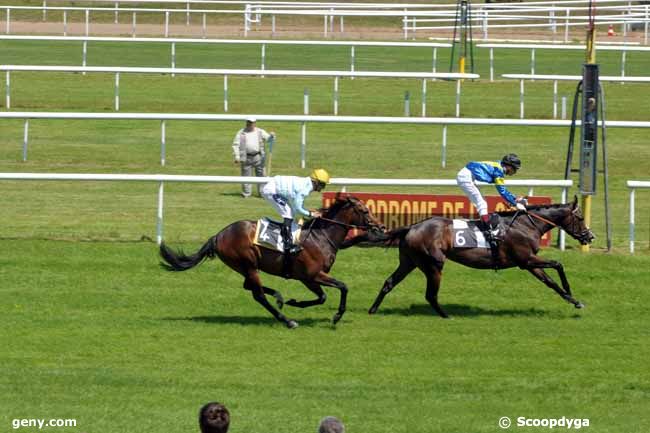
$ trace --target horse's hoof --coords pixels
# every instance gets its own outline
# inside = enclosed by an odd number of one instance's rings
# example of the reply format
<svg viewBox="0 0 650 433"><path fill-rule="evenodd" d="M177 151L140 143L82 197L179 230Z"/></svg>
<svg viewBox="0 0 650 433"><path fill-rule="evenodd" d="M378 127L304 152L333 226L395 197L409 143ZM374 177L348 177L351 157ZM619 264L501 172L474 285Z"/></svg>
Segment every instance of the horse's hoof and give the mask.
<svg viewBox="0 0 650 433"><path fill-rule="evenodd" d="M284 305L284 300L282 296L278 293L274 294L276 295L273 295L276 300L276 302L278 309L282 309Z"/></svg>
<svg viewBox="0 0 650 433"><path fill-rule="evenodd" d="M338 323L342 317L342 314L338 313L334 315L332 319L332 324L334 325Z"/></svg>
<svg viewBox="0 0 650 433"><path fill-rule="evenodd" d="M371 315L376 313L377 309L377 307L373 307L375 306L371 307L368 311L368 315L369 314Z"/></svg>
<svg viewBox="0 0 650 433"><path fill-rule="evenodd" d="M578 302L575 304L574 305L576 309L581 309L585 307L584 303Z"/></svg>
<svg viewBox="0 0 650 433"><path fill-rule="evenodd" d="M298 327L298 322L297 322L293 320L289 320L286 325L290 329L294 329Z"/></svg>

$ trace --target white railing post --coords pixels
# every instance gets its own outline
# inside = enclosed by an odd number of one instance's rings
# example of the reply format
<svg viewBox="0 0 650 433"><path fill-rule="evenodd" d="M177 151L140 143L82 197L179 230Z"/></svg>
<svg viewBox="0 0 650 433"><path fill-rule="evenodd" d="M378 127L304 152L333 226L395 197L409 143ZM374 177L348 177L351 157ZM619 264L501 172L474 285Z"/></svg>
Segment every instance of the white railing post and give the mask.
<svg viewBox="0 0 650 433"><path fill-rule="evenodd" d="M265 69L266 50L266 44L262 43L261 46L261 70L264 71ZM260 77L264 78L264 74Z"/></svg>
<svg viewBox="0 0 650 433"><path fill-rule="evenodd" d="M566 234L563 229L559 229L560 231L560 251L564 251L566 247ZM563 189L562 187L562 196L560 199L560 203L564 204L566 201L568 190L565 186Z"/></svg>
<svg viewBox="0 0 650 433"><path fill-rule="evenodd" d="M350 67L350 71L353 72L355 71L355 47L353 44L351 47ZM351 80L354 80L354 77L351 77Z"/></svg>
<svg viewBox="0 0 650 433"><path fill-rule="evenodd" d="M490 76L490 80L491 82L494 81L494 50L495 49L491 48L489 50L489 60Z"/></svg>
<svg viewBox="0 0 650 433"><path fill-rule="evenodd" d="M9 35L10 33L10 14L11 10L12 9L8 8L6 10L6 34Z"/></svg>
<svg viewBox="0 0 650 433"><path fill-rule="evenodd" d="M160 162L161 166L165 166L166 158L166 124L165 119L161 120L161 149Z"/></svg>
<svg viewBox="0 0 650 433"><path fill-rule="evenodd" d="M228 112L228 75L224 75L224 93L223 98L224 108L224 112Z"/></svg>
<svg viewBox="0 0 650 433"><path fill-rule="evenodd" d="M165 11L164 33L164 37L167 38L169 35L169 11Z"/></svg>
<svg viewBox="0 0 650 433"><path fill-rule="evenodd" d="M189 0L186 4L186 26L189 26L190 24L190 4Z"/></svg>
<svg viewBox="0 0 650 433"><path fill-rule="evenodd" d="M301 125L301 168L305 169L306 165L306 123L304 120ZM304 114L307 115L309 114L309 95L308 90L306 87L304 90Z"/></svg>
<svg viewBox="0 0 650 433"><path fill-rule="evenodd" d="M114 103L115 111L119 111L120 107L119 94L120 74L119 71L115 76L115 88Z"/></svg>
<svg viewBox="0 0 650 433"><path fill-rule="evenodd" d="M460 117L460 101L461 85L461 81L463 81L459 79L457 80L456 81L456 117Z"/></svg>
<svg viewBox="0 0 650 433"><path fill-rule="evenodd" d="M561 116L562 120L565 120L567 116L567 97L565 96L563 96L561 100L562 101L562 105Z"/></svg>
<svg viewBox="0 0 650 433"><path fill-rule="evenodd" d="M649 8L647 4L645 7L645 11L644 30L644 44L647 45L648 43L648 26L650 19Z"/></svg>
<svg viewBox="0 0 650 433"><path fill-rule="evenodd" d="M626 51L624 50L622 51L621 64L621 77L625 77L626 61ZM621 84L624 84L624 82L621 82Z"/></svg>
<svg viewBox="0 0 650 433"><path fill-rule="evenodd" d="M89 17L90 11L91 10L87 9L85 11L85 36L89 36L89 23L90 19Z"/></svg>
<svg viewBox="0 0 650 433"><path fill-rule="evenodd" d="M484 9L483 12L482 28L483 32L483 39L486 40L488 39L488 15L489 13L487 9Z"/></svg>
<svg viewBox="0 0 650 433"><path fill-rule="evenodd" d="M558 106L558 80L554 80L553 85L553 118L557 120Z"/></svg>
<svg viewBox="0 0 650 433"><path fill-rule="evenodd" d="M567 43L568 43L569 39L569 25L570 9L567 8L566 10L565 25L564 42Z"/></svg>
<svg viewBox="0 0 650 433"><path fill-rule="evenodd" d="M630 238L630 253L632 254L634 253L635 231L635 188L632 187L630 193L630 212L629 210L630 220L629 230Z"/></svg>
<svg viewBox="0 0 650 433"><path fill-rule="evenodd" d="M176 61L176 47L175 42L172 42L171 45L171 68L174 69L175 69ZM175 73L172 72L171 77L175 77Z"/></svg>
<svg viewBox="0 0 650 433"><path fill-rule="evenodd" d="M64 10L63 13L63 36L67 36L67 10Z"/></svg>
<svg viewBox="0 0 650 433"><path fill-rule="evenodd" d="M531 49L531 75L534 75L535 73L535 57L536 51L533 47L533 49ZM534 79L533 80L534 82Z"/></svg>
<svg viewBox="0 0 650 433"><path fill-rule="evenodd" d="M433 49L432 68L432 72L435 73L436 73L437 67L437 47L434 47Z"/></svg>
<svg viewBox="0 0 650 433"><path fill-rule="evenodd" d="M520 119L524 119L524 81L522 78L520 81Z"/></svg>
<svg viewBox="0 0 650 433"><path fill-rule="evenodd" d="M333 113L334 115L338 115L339 95L339 78L337 75L334 80L333 105L334 103Z"/></svg>
<svg viewBox="0 0 650 433"><path fill-rule="evenodd" d="M82 44L82 66L85 67L87 66L87 44L88 44L87 40L84 40ZM86 75L86 71L82 72L82 75Z"/></svg>
<svg viewBox="0 0 650 433"><path fill-rule="evenodd" d="M425 77L422 81L422 108L421 117L426 117L426 101L427 91L426 84L427 80Z"/></svg>
<svg viewBox="0 0 650 433"><path fill-rule="evenodd" d="M136 36L136 20L137 20L136 16L136 12L133 12L132 17L132 37L135 38Z"/></svg>
<svg viewBox="0 0 650 433"><path fill-rule="evenodd" d="M29 119L25 119L24 126L23 148L23 162L27 161L28 140L29 134Z"/></svg>
<svg viewBox="0 0 650 433"><path fill-rule="evenodd" d="M47 0L43 0L42 15L42 21L45 22L47 18Z"/></svg>
<svg viewBox="0 0 650 433"><path fill-rule="evenodd" d="M274 13L272 16L271 22L272 22L271 32L272 36L275 36L276 30L276 17Z"/></svg>
<svg viewBox="0 0 650 433"><path fill-rule="evenodd" d="M119 21L118 16L119 18L118 12L119 6L119 2L115 2L114 23L114 24L118 24Z"/></svg>
<svg viewBox="0 0 650 433"><path fill-rule="evenodd" d="M443 125L442 144L441 160L442 168L446 168L447 143L447 125Z"/></svg>
<svg viewBox="0 0 650 433"><path fill-rule="evenodd" d="M204 40L207 36L207 17L206 13L203 13L202 16L202 37Z"/></svg>
<svg viewBox="0 0 650 433"><path fill-rule="evenodd" d="M156 234L157 244L161 246L163 234L163 215L164 193L164 182L161 181L159 184L158 196L157 217Z"/></svg>
<svg viewBox="0 0 650 433"><path fill-rule="evenodd" d="M10 71L6 70L6 81L5 90L6 96L5 94L6 99L5 104L7 110L11 109L10 92Z"/></svg>

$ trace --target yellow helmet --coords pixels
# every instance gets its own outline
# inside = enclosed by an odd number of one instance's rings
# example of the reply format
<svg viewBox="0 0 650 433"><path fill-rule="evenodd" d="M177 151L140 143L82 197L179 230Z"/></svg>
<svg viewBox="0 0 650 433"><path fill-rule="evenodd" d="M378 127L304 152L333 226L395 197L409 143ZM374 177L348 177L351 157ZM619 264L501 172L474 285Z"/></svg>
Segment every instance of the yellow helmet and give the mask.
<svg viewBox="0 0 650 433"><path fill-rule="evenodd" d="M325 184L329 184L330 182L330 176L326 170L320 168L318 169L314 169L311 173L310 178L315 181Z"/></svg>

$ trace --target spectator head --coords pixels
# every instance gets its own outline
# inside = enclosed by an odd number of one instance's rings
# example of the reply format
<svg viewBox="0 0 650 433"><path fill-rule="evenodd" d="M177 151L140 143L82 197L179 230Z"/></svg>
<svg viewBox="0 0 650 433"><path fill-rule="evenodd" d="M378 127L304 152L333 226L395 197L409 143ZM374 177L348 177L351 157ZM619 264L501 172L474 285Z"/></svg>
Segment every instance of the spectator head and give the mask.
<svg viewBox="0 0 650 433"><path fill-rule="evenodd" d="M327 416L321 420L318 431L318 433L345 433L345 428L343 424L340 420L335 417L331 416Z"/></svg>
<svg viewBox="0 0 650 433"><path fill-rule="evenodd" d="M227 433L230 421L230 415L228 409L223 404L216 402L211 402L204 405L201 409L199 415L199 422L201 433Z"/></svg>

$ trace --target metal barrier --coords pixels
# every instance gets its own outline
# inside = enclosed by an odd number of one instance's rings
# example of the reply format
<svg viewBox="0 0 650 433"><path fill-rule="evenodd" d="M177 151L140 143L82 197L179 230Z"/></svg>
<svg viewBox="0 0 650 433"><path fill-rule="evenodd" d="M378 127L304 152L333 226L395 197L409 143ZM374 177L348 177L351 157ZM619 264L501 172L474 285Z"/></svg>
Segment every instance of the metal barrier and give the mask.
<svg viewBox="0 0 650 433"><path fill-rule="evenodd" d="M630 190L630 215L629 213L630 221L629 229L630 245L630 253L634 254L635 232L635 193L637 188L646 189L650 188L650 181L627 181L627 185Z"/></svg>
<svg viewBox="0 0 650 433"><path fill-rule="evenodd" d="M65 181L134 181L159 182L158 196L156 237L158 245L162 242L163 230L164 182L193 182L216 183L253 183L260 184L265 183L273 178L267 177L214 176L178 175L167 175L157 174L153 175L131 174L86 174L52 173L0 173L0 180ZM414 186L457 186L456 180L447 179L378 179L356 178L331 178L331 184L346 187L351 185ZM570 180L506 180L505 184L509 186L523 186L531 188L536 187L557 187L562 189L561 203L566 203L567 191L574 183ZM560 248L564 251L564 232L560 231ZM480 187L488 184L478 183Z"/></svg>

